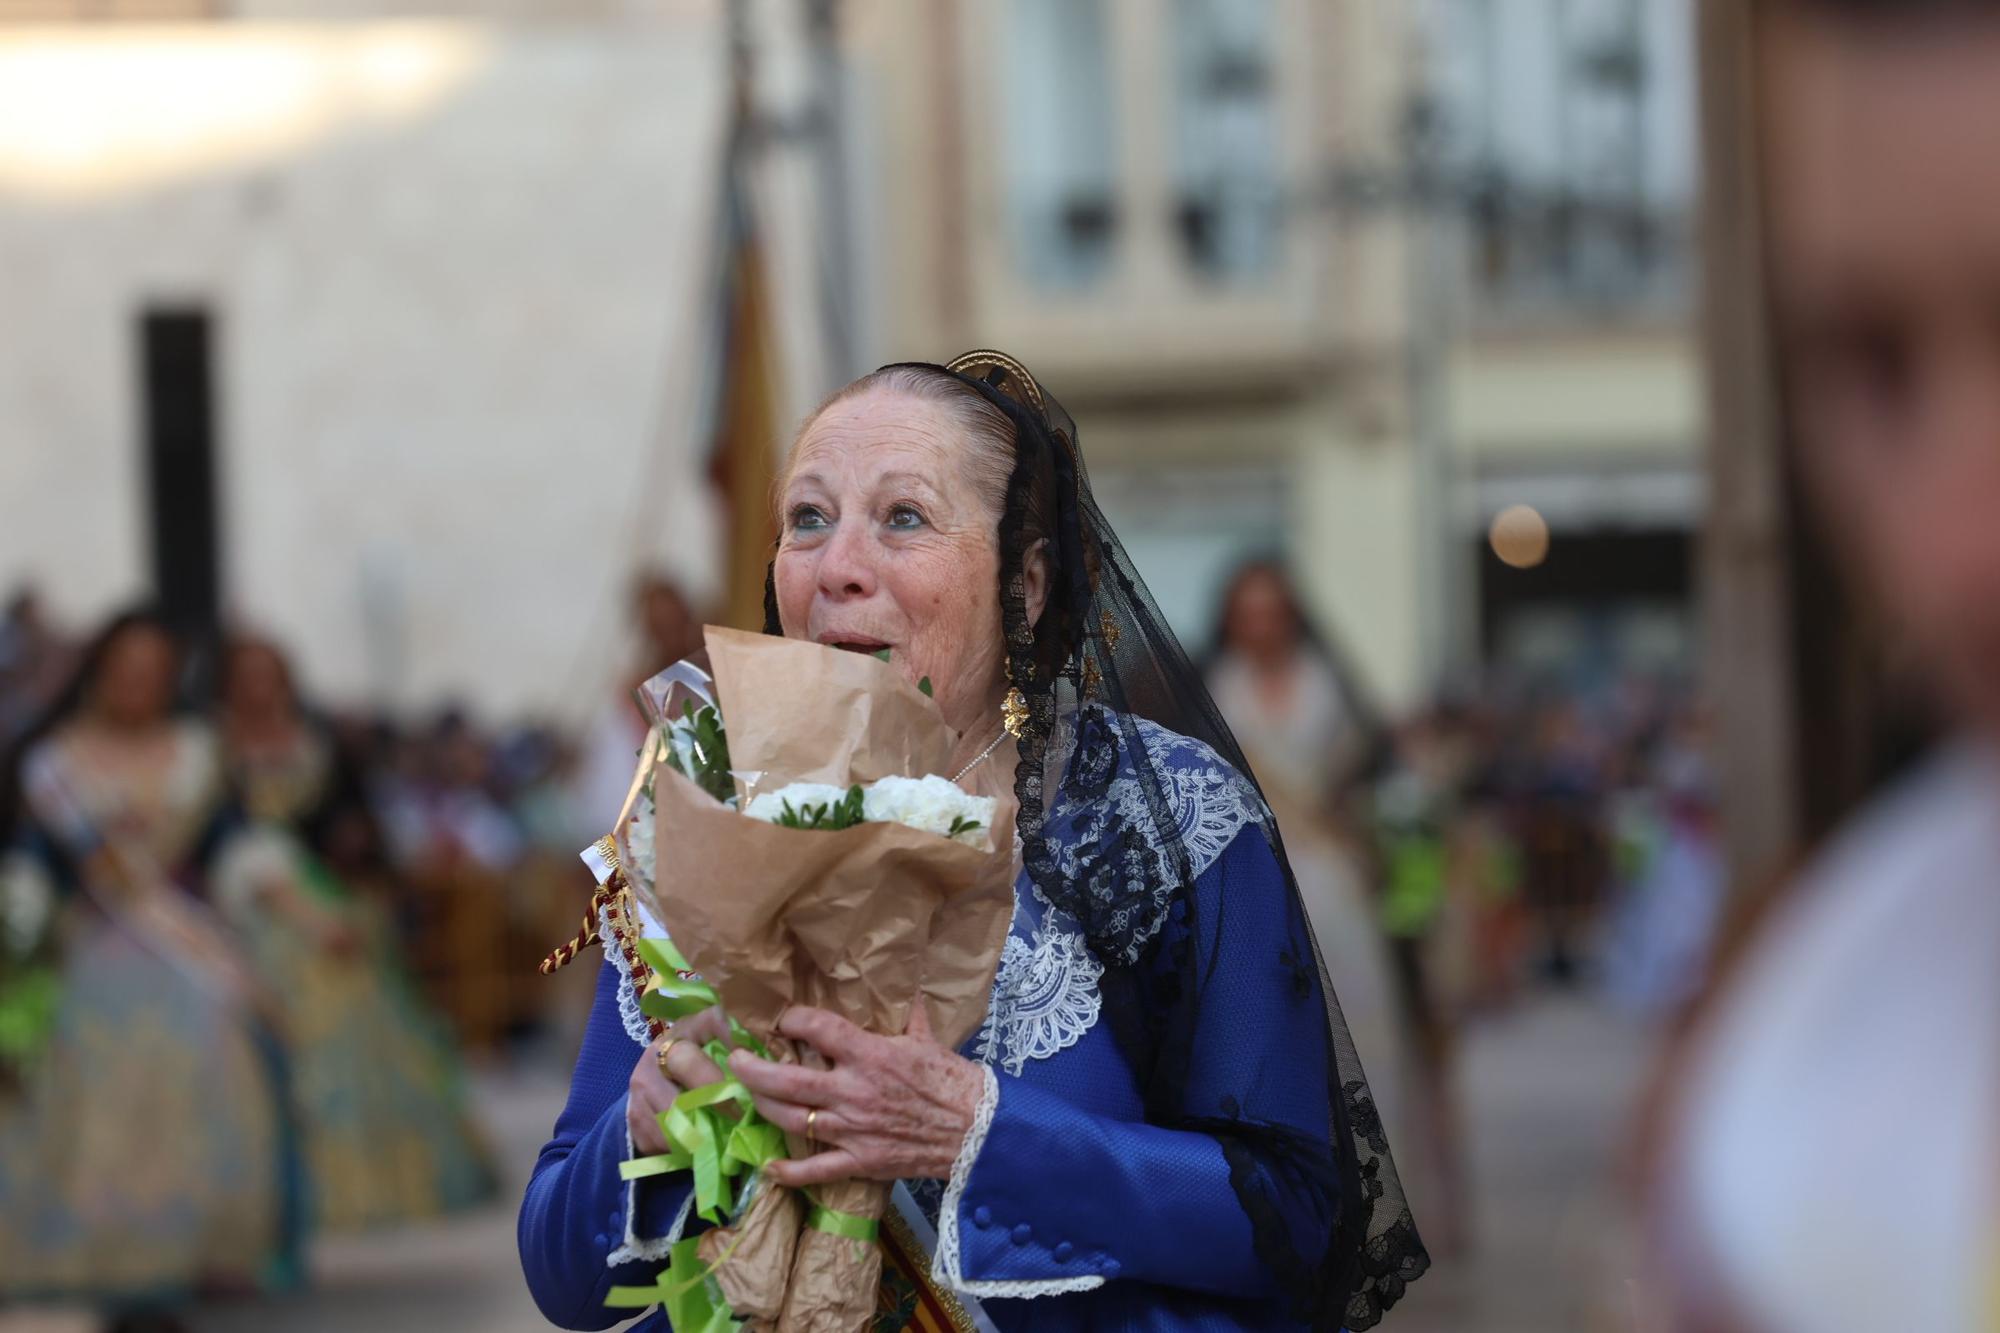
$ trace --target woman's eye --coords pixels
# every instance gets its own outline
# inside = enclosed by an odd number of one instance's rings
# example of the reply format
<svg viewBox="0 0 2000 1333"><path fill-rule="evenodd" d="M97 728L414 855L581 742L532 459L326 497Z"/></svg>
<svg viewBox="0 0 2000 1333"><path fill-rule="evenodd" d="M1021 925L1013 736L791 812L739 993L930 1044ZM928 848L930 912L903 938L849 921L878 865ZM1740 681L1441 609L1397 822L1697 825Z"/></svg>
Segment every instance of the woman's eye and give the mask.
<svg viewBox="0 0 2000 1333"><path fill-rule="evenodd" d="M923 526L924 518L920 511L909 505L897 505L890 510L888 516L888 525L893 528L914 528Z"/></svg>
<svg viewBox="0 0 2000 1333"><path fill-rule="evenodd" d="M823 512L817 505L803 504L794 507L789 514L790 525L794 531L816 531L824 527L827 521Z"/></svg>

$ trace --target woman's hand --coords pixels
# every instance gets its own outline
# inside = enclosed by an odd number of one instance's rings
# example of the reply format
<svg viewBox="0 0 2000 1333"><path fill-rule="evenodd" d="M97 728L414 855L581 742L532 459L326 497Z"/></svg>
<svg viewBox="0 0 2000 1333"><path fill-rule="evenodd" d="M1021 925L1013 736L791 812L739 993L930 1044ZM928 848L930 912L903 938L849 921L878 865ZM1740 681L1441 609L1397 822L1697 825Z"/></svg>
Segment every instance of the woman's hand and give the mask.
<svg viewBox="0 0 2000 1333"><path fill-rule="evenodd" d="M701 1048L709 1041L728 1038L728 1023L719 1007L697 1013L676 1023L640 1054L629 1079L626 1118L637 1155L663 1154L669 1149L658 1120L683 1090L721 1081L722 1071ZM671 1044L663 1072L658 1052Z"/></svg>
<svg viewBox="0 0 2000 1333"><path fill-rule="evenodd" d="M984 1084L978 1066L932 1040L924 1005L918 1002L904 1036L888 1038L872 1034L831 1012L799 1006L786 1011L777 1028L782 1035L812 1045L833 1067L824 1071L770 1062L742 1049L731 1053L731 1069L752 1093L759 1111L789 1133L805 1137L812 1113L811 1137L822 1149L807 1158L772 1162L766 1169L778 1184L795 1187L848 1178L884 1180L949 1177L974 1118Z"/></svg>

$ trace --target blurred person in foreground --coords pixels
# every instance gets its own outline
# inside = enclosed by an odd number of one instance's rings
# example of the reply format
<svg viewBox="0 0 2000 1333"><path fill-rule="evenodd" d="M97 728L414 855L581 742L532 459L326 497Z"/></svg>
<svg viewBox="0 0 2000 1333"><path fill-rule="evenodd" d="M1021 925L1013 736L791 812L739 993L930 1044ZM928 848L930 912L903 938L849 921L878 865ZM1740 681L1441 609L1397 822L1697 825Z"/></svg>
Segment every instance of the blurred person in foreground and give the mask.
<svg viewBox="0 0 2000 1333"><path fill-rule="evenodd" d="M1964 734L1848 828L1810 867L1718 998L1676 1085L1682 1099L1660 1164L1667 1274L1682 1300L1683 1327L1741 1333L1959 1332L2000 1327L2000 826L2000 3L1965 0L1766 0L1766 166L1776 327L1804 475L1829 530Z"/></svg>
<svg viewBox="0 0 2000 1333"><path fill-rule="evenodd" d="M233 821L220 751L211 728L177 708L180 649L161 618L143 609L119 615L88 646L73 681L7 761L0 803L9 959L40 957L54 967L57 986L41 1042L17 1052L0 1085L0 1300L57 1300L91 1304L112 1314L114 1329L170 1329L177 1304L200 1292L285 1284L295 1275L301 1214L274 1008L223 926L201 901Z"/></svg>
<svg viewBox="0 0 2000 1333"><path fill-rule="evenodd" d="M495 1183L484 1151L465 1113L460 1071L439 1022L416 997L401 970L378 891L386 874L380 840L355 773L327 730L302 704L290 666L273 642L240 635L224 647L218 720L228 774L250 826L216 877L215 896L282 1008L317 1226L340 1232L428 1218L476 1205L491 1196Z"/></svg>

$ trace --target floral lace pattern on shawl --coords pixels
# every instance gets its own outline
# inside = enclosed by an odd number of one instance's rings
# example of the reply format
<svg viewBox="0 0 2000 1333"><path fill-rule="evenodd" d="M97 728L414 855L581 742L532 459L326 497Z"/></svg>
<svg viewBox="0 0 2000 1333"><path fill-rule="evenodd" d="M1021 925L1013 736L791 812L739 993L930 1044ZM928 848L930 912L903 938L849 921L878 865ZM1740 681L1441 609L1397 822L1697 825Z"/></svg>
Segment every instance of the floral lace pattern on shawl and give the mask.
<svg viewBox="0 0 2000 1333"><path fill-rule="evenodd" d="M1130 755L1096 742L1119 733L1097 709L1090 709L1056 743L1072 757L1045 824L1056 868L1073 883L1088 879L1097 909L1120 930L1125 942L1121 961L1131 962L1161 927L1174 886L1145 856L1120 856L1117 849L1135 844L1156 849L1164 842ZM1003 951L987 1019L973 1046L976 1057L1017 1076L1030 1060L1047 1059L1079 1041L1095 1026L1103 1006L1099 983L1105 969L1073 914L1053 904L1039 886L1029 881L1035 902L1022 904ZM1142 719L1133 719L1149 763L1163 779L1172 831L1188 849L1192 876L1199 878L1245 827L1265 817L1265 806L1251 784L1207 746Z"/></svg>

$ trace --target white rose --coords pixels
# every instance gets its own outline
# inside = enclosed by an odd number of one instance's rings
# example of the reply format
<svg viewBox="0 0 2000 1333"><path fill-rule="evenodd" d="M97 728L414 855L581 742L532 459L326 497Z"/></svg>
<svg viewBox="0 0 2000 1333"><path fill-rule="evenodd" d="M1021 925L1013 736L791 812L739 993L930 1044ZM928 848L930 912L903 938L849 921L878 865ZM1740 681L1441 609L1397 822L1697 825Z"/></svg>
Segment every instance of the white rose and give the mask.
<svg viewBox="0 0 2000 1333"><path fill-rule="evenodd" d="M877 781L864 791L864 817L870 821L899 823L943 836L950 834L954 826L975 825L958 833L958 840L977 846L985 845L996 805L995 799L971 796L949 780L936 774L921 778L889 777Z"/></svg>

